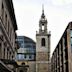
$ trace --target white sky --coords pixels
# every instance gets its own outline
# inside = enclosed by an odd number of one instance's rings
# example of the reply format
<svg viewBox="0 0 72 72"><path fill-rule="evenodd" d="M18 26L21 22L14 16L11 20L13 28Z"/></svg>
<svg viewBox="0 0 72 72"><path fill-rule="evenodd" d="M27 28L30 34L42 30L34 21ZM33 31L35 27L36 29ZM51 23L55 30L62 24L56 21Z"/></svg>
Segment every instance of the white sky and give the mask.
<svg viewBox="0 0 72 72"><path fill-rule="evenodd" d="M46 17L48 21L48 31L51 31L51 55L56 46L66 27L71 20L72 22L72 0L13 0L14 7L15 11L16 18L18 27L17 33L18 35L22 35L32 38L35 42L36 40L36 31L38 31L39 27L39 20L41 16L42 12L42 4L44 4L44 10Z"/></svg>

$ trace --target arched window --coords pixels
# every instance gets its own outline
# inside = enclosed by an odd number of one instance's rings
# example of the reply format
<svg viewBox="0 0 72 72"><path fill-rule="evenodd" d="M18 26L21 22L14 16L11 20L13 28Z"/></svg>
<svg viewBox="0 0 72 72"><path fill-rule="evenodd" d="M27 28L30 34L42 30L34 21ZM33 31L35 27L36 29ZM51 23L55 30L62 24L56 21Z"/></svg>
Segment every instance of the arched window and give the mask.
<svg viewBox="0 0 72 72"><path fill-rule="evenodd" d="M42 38L41 42L41 46L45 46L45 38Z"/></svg>

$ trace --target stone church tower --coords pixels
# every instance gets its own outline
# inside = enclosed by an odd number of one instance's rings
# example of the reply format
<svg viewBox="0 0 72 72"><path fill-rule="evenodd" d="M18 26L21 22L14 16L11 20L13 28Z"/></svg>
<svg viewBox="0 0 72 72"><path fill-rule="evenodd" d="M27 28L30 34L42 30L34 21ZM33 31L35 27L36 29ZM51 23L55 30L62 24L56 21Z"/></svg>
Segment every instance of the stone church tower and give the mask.
<svg viewBox="0 0 72 72"><path fill-rule="evenodd" d="M44 14L44 10L43 8L42 13L39 23L39 32L36 33L36 72L50 72L50 67L49 69L50 65L50 33L47 32L47 19L46 19Z"/></svg>

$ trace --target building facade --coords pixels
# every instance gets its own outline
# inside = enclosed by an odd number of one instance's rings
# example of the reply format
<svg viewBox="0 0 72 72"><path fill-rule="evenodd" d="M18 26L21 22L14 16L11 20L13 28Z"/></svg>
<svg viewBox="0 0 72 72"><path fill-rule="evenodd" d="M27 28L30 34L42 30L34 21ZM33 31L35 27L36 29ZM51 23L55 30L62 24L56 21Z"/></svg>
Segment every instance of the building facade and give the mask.
<svg viewBox="0 0 72 72"><path fill-rule="evenodd" d="M14 11L13 4L12 0L0 0L0 72L6 72L10 71L11 72L12 71L14 67L10 65L13 63L16 63L14 62L16 50L17 49L16 38L16 32L15 32L17 29L17 25Z"/></svg>
<svg viewBox="0 0 72 72"><path fill-rule="evenodd" d="M48 34L47 29L47 19L46 19L44 14L44 10L43 8L41 18L39 22L39 32L36 33L36 72L50 72L50 67L49 69L50 61L50 35L51 37L50 31Z"/></svg>
<svg viewBox="0 0 72 72"><path fill-rule="evenodd" d="M52 55L51 62L51 72L72 72L72 56L71 58L72 54L72 22L70 22L64 32L57 45Z"/></svg>
<svg viewBox="0 0 72 72"><path fill-rule="evenodd" d="M19 44L19 48L20 47L18 50L17 57L17 62L20 66L22 63L25 63L25 65L29 65L28 70L30 72L35 72L35 68L36 64L35 66L36 57L35 59L36 55L36 44L32 39L25 36L19 36L18 35L17 40ZM17 71L22 70L24 72L23 70L25 69L20 68L22 69L20 69Z"/></svg>

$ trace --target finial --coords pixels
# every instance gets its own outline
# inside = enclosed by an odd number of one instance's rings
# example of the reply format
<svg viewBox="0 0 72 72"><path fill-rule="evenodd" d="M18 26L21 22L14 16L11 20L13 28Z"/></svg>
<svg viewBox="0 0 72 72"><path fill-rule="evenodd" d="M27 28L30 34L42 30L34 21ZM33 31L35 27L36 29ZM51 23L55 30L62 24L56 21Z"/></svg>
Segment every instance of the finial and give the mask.
<svg viewBox="0 0 72 72"><path fill-rule="evenodd" d="M45 18L44 11L44 5L42 3L42 13L41 18Z"/></svg>
<svg viewBox="0 0 72 72"><path fill-rule="evenodd" d="M42 13L44 13L44 4L42 4Z"/></svg>

